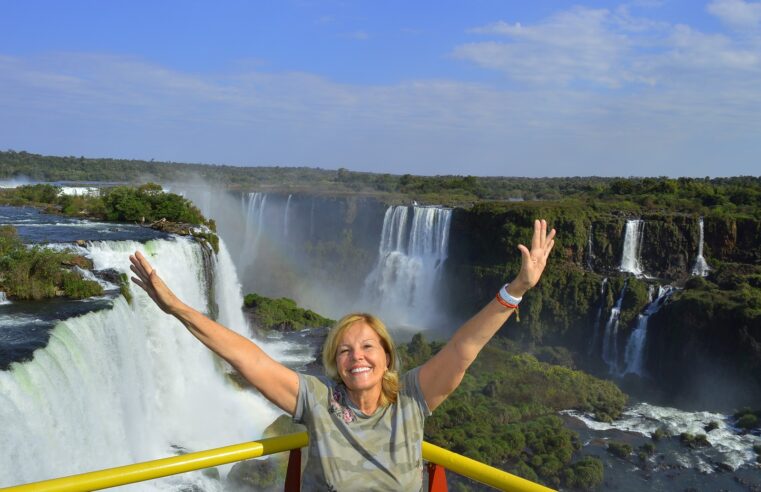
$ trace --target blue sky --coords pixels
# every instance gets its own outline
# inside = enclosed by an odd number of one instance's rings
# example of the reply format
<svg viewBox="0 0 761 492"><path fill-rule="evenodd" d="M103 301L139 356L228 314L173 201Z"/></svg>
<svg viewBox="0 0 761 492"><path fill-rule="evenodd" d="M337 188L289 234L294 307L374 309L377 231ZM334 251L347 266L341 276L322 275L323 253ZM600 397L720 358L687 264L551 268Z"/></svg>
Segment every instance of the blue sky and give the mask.
<svg viewBox="0 0 761 492"><path fill-rule="evenodd" d="M98 156L241 165L299 165L393 173L531 176L720 176L761 175L761 0L637 0L626 2L506 1L371 2L359 1L206 2L0 1L0 148L55 155Z"/></svg>

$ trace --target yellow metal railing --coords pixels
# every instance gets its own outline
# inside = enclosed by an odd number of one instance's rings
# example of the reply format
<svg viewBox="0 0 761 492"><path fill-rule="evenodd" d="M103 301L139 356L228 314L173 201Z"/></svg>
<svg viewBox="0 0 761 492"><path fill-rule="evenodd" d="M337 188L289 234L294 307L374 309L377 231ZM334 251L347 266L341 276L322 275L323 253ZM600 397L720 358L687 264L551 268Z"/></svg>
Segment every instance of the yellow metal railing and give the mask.
<svg viewBox="0 0 761 492"><path fill-rule="evenodd" d="M254 458L304 447L309 443L307 433L299 433L229 446L162 459L21 485L0 488L0 492L76 492L97 490L149 480ZM423 457L426 461L440 465L449 470L498 489L517 492L547 492L553 490L431 444L423 442Z"/></svg>

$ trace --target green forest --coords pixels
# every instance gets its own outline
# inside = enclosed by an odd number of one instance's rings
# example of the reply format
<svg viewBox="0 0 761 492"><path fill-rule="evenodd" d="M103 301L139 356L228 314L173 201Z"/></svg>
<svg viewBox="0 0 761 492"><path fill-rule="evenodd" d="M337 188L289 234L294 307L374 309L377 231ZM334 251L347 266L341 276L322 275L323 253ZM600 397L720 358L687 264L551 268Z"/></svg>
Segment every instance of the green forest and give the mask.
<svg viewBox="0 0 761 492"><path fill-rule="evenodd" d="M36 182L94 182L120 184L142 184L148 182L172 182L197 181L224 186L228 189L302 191L342 194L358 193L376 195L390 203L405 200L465 206L479 201L540 200L575 199L601 206L652 211L666 209L693 212L708 210L724 213L741 213L761 217L761 176L722 178L625 178L575 177L551 178L398 175L351 171L345 168L334 170L303 167L246 167L100 158L46 156L9 150L0 153L0 180L28 180Z"/></svg>

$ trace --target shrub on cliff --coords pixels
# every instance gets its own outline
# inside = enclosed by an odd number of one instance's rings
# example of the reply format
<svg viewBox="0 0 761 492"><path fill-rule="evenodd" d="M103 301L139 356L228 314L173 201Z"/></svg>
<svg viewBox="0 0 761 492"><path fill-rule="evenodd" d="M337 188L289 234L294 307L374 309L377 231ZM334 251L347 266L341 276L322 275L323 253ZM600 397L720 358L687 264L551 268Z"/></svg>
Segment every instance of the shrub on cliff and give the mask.
<svg viewBox="0 0 761 492"><path fill-rule="evenodd" d="M78 264L77 255L67 250L59 251L37 246L27 248L19 239L15 228L11 226L0 226L0 290L5 292L9 297L20 299L41 299L64 295L73 298L80 299L103 294L103 288L96 282L84 279L78 273L65 267Z"/></svg>
<svg viewBox="0 0 761 492"><path fill-rule="evenodd" d="M207 224L206 220L197 208L188 199L172 193L163 193L159 184L149 183L136 188L121 186L106 189L102 199L105 206L105 211L107 220L137 222L151 222L163 219L172 222L178 222L196 225Z"/></svg>
<svg viewBox="0 0 761 492"><path fill-rule="evenodd" d="M286 298L272 299L254 293L250 293L244 297L244 306L249 309L252 317L258 326L265 329L295 330L308 327L323 327L332 325L334 321L324 317L310 310L299 308L294 300Z"/></svg>

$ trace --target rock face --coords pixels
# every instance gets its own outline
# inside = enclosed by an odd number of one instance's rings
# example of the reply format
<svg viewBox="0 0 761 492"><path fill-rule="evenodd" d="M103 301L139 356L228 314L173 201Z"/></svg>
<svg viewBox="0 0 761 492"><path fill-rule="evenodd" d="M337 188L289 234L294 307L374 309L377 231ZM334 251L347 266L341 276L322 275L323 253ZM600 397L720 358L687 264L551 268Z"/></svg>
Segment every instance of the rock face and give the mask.
<svg viewBox="0 0 761 492"><path fill-rule="evenodd" d="M650 321L645 345L644 372L653 378L652 382L671 394L699 394L691 390L701 378L691 353L699 349L701 365L723 367L723 387L742 380L745 393L761 388L754 378L736 376L755 369L761 357L755 348L761 338L755 330L759 319L751 313L761 292L761 220L757 218L707 214L704 218L703 256L710 268L705 295L716 300L712 306L693 310L689 301L691 276L700 247L700 215L680 213L623 211L581 199L555 202L480 203L469 209L454 209L451 220L448 255L444 264L440 307L456 323L467 318L518 272L520 259L516 244L529 242L534 218L544 217L559 231L550 266L539 286L521 303L520 320L499 333L530 345L558 345L573 351L579 367L606 372L610 366L601 362L602 342L615 303L621 301L617 330L611 335L622 358L638 317L660 285L688 286L686 290L676 292ZM291 233L301 230L312 270L309 277L332 287L337 295L353 296L362 284L378 254L378 241L387 205L370 198L294 195L290 201ZM643 221L638 260L645 277L637 278L621 270L627 222L634 219ZM260 278L280 278L284 266L261 271Z"/></svg>
<svg viewBox="0 0 761 492"><path fill-rule="evenodd" d="M519 267L518 243L528 244L533 218L544 217L559 231L551 264L538 288L521 305L521 322L500 333L531 344L556 344L566 346L581 356L598 351L595 347L612 307L621 293L626 275L620 272L626 220L634 218L644 220L640 262L647 279L629 278L623 298L617 338L622 351L635 320L650 299L647 286L669 284L689 287L675 294L650 321L650 334L646 344L645 371L653 377L653 382L672 394L710 404L761 403L761 270L761 225L760 219L705 216L703 255L712 269L701 290L696 290L697 279L689 280L699 247L699 217L685 214L653 213L637 216L595 211L592 206L536 203L482 204L468 210L456 210L453 215L449 257L447 267L451 314L462 319L491 296L501 284L514 277ZM719 392L700 389L700 381L709 380L728 391ZM594 356L583 366L594 367ZM712 302L698 302L701 296Z"/></svg>

